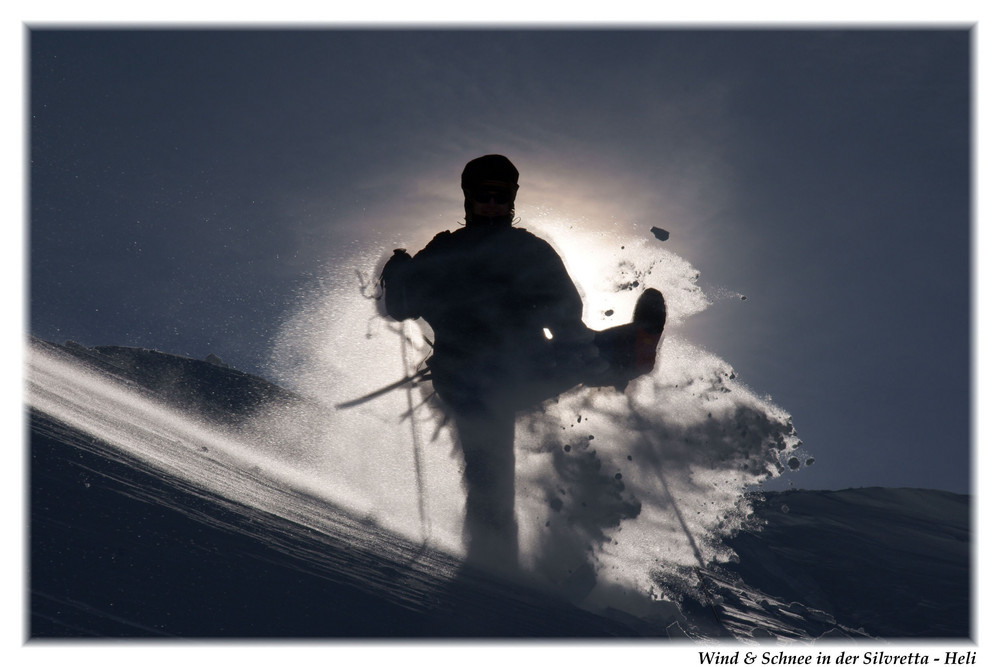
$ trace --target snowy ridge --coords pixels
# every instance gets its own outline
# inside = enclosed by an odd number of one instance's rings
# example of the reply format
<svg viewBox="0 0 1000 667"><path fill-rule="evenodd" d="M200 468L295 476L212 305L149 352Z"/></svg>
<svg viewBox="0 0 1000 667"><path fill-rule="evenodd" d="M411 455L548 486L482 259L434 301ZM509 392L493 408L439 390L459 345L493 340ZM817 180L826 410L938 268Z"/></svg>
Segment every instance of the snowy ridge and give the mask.
<svg viewBox="0 0 1000 667"><path fill-rule="evenodd" d="M825 611L842 621L850 618L853 625L875 635L889 637L968 637L971 625L970 608L971 602L970 497L949 492L921 489L860 488L837 491L792 491L770 494L757 501L755 514L763 524L760 532L744 531L727 541L740 556L740 563L734 566L747 584Z"/></svg>

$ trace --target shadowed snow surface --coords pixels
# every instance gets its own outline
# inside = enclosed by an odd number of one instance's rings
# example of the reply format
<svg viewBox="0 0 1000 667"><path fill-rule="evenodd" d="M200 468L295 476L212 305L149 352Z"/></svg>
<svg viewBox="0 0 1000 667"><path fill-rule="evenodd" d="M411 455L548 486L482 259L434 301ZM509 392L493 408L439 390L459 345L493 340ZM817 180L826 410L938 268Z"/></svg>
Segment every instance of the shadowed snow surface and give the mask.
<svg viewBox="0 0 1000 667"><path fill-rule="evenodd" d="M562 505L539 489L539 499L566 523L526 563L524 580L509 583L463 567L460 553L416 522L402 531L366 503L333 492L300 464L314 461L307 446L263 454L246 444L275 405L309 412L313 400L222 365L142 350L66 347L32 341L29 365L31 524L30 616L32 637L98 636L279 637L637 636L811 640L821 637L969 637L969 497L911 488L740 494L741 503L702 519L717 499L697 482L660 485L671 500L654 499L642 475L657 477L653 464L676 465L671 447L657 459L637 447L618 459L590 455L609 434L600 428L600 410L566 424L543 414L524 426L525 432L570 433L595 420L568 452L542 448L533 454L561 471ZM648 510L662 526L653 535L674 535L657 558L640 560L658 547L645 535L627 530ZM550 576L559 561L568 565L564 578ZM565 558L590 553L590 567ZM725 525L733 507L739 507L739 522ZM583 501L603 508L601 512L583 512ZM648 469L631 471L628 456Z"/></svg>

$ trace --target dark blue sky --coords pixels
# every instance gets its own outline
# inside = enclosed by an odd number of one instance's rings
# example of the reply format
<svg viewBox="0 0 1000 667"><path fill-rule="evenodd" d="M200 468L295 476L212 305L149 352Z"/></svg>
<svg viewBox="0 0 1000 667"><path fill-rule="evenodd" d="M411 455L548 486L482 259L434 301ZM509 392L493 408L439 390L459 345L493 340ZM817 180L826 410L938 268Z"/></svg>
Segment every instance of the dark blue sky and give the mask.
<svg viewBox="0 0 1000 667"><path fill-rule="evenodd" d="M31 30L29 34L30 217L28 231L30 331L46 340L142 346L201 358L213 352L235 367L266 374L271 341L299 295L336 263L359 249L423 243L434 230L453 228L462 213L458 177L466 160L489 151L508 154L523 173L519 208L525 228L540 211L670 229L669 248L695 266L708 296L740 293L748 299L725 298L681 326L682 335L732 364L744 382L788 410L817 465L797 476L796 485L811 488L881 485L970 490L970 175L971 31L953 30L743 30L247 31Z"/></svg>

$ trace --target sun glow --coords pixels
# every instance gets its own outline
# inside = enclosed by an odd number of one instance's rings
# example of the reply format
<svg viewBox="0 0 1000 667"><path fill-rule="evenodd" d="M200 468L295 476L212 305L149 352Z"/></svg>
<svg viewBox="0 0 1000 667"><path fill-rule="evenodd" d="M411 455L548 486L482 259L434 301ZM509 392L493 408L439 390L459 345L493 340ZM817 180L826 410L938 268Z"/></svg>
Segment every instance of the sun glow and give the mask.
<svg viewBox="0 0 1000 667"><path fill-rule="evenodd" d="M634 223L595 223L589 219L550 214L544 210L530 212L530 224L525 223L525 228L549 242L561 256L584 301L583 321L592 328L599 330L630 322L637 297L645 287L655 287L664 293L668 308L668 325L679 322L707 308L710 302L697 284L698 273L691 265Z"/></svg>

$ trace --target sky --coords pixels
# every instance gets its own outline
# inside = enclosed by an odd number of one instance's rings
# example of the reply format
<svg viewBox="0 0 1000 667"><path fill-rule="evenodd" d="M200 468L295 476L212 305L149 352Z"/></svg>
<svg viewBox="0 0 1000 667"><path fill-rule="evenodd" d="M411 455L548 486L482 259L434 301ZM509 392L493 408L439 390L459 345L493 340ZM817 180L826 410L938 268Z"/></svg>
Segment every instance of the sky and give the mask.
<svg viewBox="0 0 1000 667"><path fill-rule="evenodd" d="M31 29L27 36L29 194L26 231L27 325L33 335L55 342L138 346L201 358L213 353L232 366L267 376L272 342L304 293L357 253L423 245L437 230L457 228L462 212L459 172L470 158L497 151L510 157L522 173L517 203L521 226L531 230L533 218L572 234L641 235L654 225L671 231L664 246L695 266L712 307L677 326L680 335L731 363L742 381L787 410L817 464L795 476L797 488L912 486L969 493L971 468L971 319L973 35L967 25L941 29L520 29L120 30Z"/></svg>

